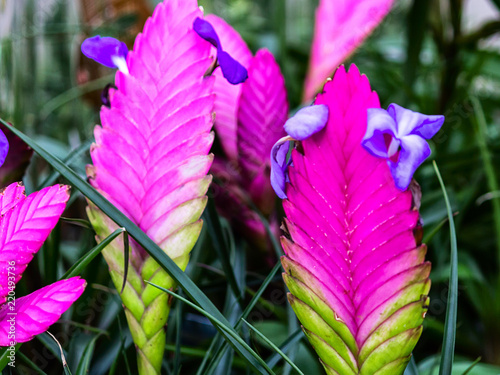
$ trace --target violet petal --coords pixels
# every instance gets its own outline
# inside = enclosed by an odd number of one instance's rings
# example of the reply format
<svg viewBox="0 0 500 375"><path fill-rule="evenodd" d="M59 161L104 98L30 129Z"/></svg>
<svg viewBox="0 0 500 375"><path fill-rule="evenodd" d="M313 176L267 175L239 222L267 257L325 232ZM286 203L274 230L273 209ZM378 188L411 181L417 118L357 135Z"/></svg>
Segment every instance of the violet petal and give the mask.
<svg viewBox="0 0 500 375"><path fill-rule="evenodd" d="M126 68L126 59L128 52L128 48L123 42L111 37L101 37L98 35L87 39L82 43L81 48L82 53L86 56L109 68L120 68L120 70L124 70L124 62Z"/></svg>
<svg viewBox="0 0 500 375"><path fill-rule="evenodd" d="M304 140L323 129L328 121L329 111L327 106L323 104L318 105L314 105L302 108L292 117L286 121L284 128L287 133L293 138L300 141Z"/></svg>
<svg viewBox="0 0 500 375"><path fill-rule="evenodd" d="M432 138L440 129L444 122L444 116L440 115L426 115L416 112L410 110L393 103L389 106L388 111L397 123L398 133L400 137L410 134L415 134L427 139Z"/></svg>
<svg viewBox="0 0 500 375"><path fill-rule="evenodd" d="M398 161L396 162L389 161L388 163L396 185L400 190L406 190L410 183L414 173L417 169L431 153L430 147L424 139L417 135L409 135L401 138L401 149Z"/></svg>
<svg viewBox="0 0 500 375"><path fill-rule="evenodd" d="M234 85L245 82L248 77L248 73L245 67L238 62L234 59L226 52L219 48L217 54L218 61L223 75L229 83Z"/></svg>
<svg viewBox="0 0 500 375"><path fill-rule="evenodd" d="M291 162L291 158L287 163L286 158L288 153L290 145L290 137L285 137L276 142L271 151L271 173L270 178L271 184L275 192L280 199L286 199L285 187L287 180L287 169Z"/></svg>
<svg viewBox="0 0 500 375"><path fill-rule="evenodd" d="M7 138L3 132L1 130L0 133L0 167L4 163L8 153L9 149L9 144Z"/></svg>
<svg viewBox="0 0 500 375"><path fill-rule="evenodd" d="M209 42L218 49L221 47L219 39L217 34L215 30L211 24L207 21L197 16L193 23L193 29L198 35L204 39Z"/></svg>

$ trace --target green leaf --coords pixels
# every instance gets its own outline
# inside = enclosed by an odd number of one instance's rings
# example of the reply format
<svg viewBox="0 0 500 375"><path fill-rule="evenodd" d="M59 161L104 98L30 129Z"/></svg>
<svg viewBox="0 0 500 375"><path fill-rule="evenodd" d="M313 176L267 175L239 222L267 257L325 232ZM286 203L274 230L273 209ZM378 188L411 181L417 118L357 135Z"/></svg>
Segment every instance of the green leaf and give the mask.
<svg viewBox="0 0 500 375"><path fill-rule="evenodd" d="M267 370L269 374L275 374L260 357L248 346L235 331L229 328L219 320L190 301L175 293L167 289L161 287L150 282L145 279L145 282L177 298L182 301L208 318L214 325L219 327L230 335L251 353L255 355L260 364Z"/></svg>
<svg viewBox="0 0 500 375"><path fill-rule="evenodd" d="M95 344L99 336L100 335L95 335L86 346L83 353L82 357L79 363L76 371L76 375L84 375L89 373L91 361L94 352L95 346Z"/></svg>
<svg viewBox="0 0 500 375"><path fill-rule="evenodd" d="M242 319L243 322L254 332L263 340L289 364L295 370L299 373L299 374L304 375L302 371L293 363L284 352L279 349L276 345L249 323L246 320Z"/></svg>
<svg viewBox="0 0 500 375"><path fill-rule="evenodd" d="M456 336L457 311L458 297L458 261L457 242L453 215L447 192L439 170L435 161L432 162L441 187L446 204L450 230L450 240L451 246L449 286L447 302L444 337L439 371L439 375L451 375L452 371Z"/></svg>
<svg viewBox="0 0 500 375"><path fill-rule="evenodd" d="M125 228L119 228L112 233L100 243L91 250L79 259L60 279L67 279L71 277L79 275L96 256L101 253L104 248L110 243L119 235L124 232L125 232Z"/></svg>
<svg viewBox="0 0 500 375"><path fill-rule="evenodd" d="M119 226L124 227L127 231L166 271L179 286L183 289L185 293L203 309L208 313L212 315L225 325L225 329L217 326L221 333L231 344L240 355L247 361L251 368L260 373L266 373L265 368L259 364L262 360L255 352L250 351L237 340L234 336L236 334L227 320L208 298L197 286L175 263L168 255L135 224L127 217L115 207L94 188L57 158L50 154L22 132L0 119L0 122L7 126L53 167L77 189L85 196L97 206Z"/></svg>

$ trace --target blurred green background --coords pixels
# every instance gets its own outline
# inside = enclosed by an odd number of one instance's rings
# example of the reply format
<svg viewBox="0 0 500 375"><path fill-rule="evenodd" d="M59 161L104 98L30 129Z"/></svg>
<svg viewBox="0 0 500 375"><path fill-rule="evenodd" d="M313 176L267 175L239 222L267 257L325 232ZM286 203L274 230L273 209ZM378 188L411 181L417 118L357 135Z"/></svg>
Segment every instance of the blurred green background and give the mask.
<svg viewBox="0 0 500 375"><path fill-rule="evenodd" d="M500 346L500 190L497 183L500 170L500 0L396 0L393 10L371 36L345 63L354 62L369 78L373 89L379 93L383 108L393 102L427 114L445 114L446 123L430 145L451 197L457 227L459 251L459 309L457 331L457 374L463 374L476 359L481 361L468 374L500 374ZM69 165L84 176L94 124L99 123L100 90L113 80L113 72L81 56L79 47L84 38L96 34L112 36L126 40L131 48L135 36L154 7L156 1L138 0L0 0L0 117L12 123L61 159L70 156ZM99 256L82 274L90 286L63 320L52 328L66 350L69 367L76 372L91 342L90 374L134 373L135 355L119 299L111 285L104 261ZM273 51L285 77L292 109L299 105L307 66L317 0L202 0L205 12L219 14L238 30L253 51L265 47ZM423 191L421 211L429 260L433 263L431 301L422 337L413 354L423 374L429 374L437 369L446 304L450 246L445 206L436 176L428 160L415 175ZM91 230L62 221L29 269L18 289L20 294L54 281L72 264L95 244ZM215 331L203 317L176 302L170 320L165 372L172 373L176 359L182 364L182 374L194 374ZM287 307L279 272L269 290L260 301L253 324L277 344L283 343L297 324ZM226 284L205 229L195 249L187 272L222 309ZM55 344L44 334L21 348L14 374L61 373L61 361ZM28 192L39 189L53 170L35 154L24 180ZM303 338L290 354L306 374L320 374L321 370L309 345ZM237 270L251 295L271 269L264 266ZM85 219L85 200L76 191L66 216ZM235 357L233 370L219 369L220 373L246 374L244 363ZM252 342L264 358L272 353L266 345L253 336ZM176 338L182 337L181 356L174 357ZM290 369L279 362L276 373L290 373ZM272 291L283 291L278 299Z"/></svg>

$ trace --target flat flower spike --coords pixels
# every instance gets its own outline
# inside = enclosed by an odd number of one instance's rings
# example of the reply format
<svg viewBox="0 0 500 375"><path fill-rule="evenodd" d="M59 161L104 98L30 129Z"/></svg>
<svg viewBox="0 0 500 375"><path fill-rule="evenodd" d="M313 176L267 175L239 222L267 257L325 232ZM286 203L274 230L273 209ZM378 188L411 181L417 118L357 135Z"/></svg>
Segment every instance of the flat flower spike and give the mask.
<svg viewBox="0 0 500 375"><path fill-rule="evenodd" d="M193 21L203 15L195 0L166 0L158 5L146 23L143 32L136 37L134 48L127 55L128 74L118 71L115 80L116 89L109 89L109 107L103 106L100 113L102 126L95 127L95 143L91 148L92 165L86 168L91 184L143 230L182 269L186 269L190 252L197 240L202 227L201 215L207 202L206 193L212 178L207 174L214 158L209 153L213 140L214 76L204 76L214 62L210 43L199 37L193 29ZM144 282L144 279L168 289L175 288L174 280L135 241L131 241L131 249L127 280L121 296L130 330L138 353L138 374L160 374L165 344L165 326L170 310L169 295ZM119 238L103 251L113 281L118 291L122 289L124 274L123 238ZM97 233L97 238L100 242L116 229L116 225L96 207L89 203L88 215Z"/></svg>
<svg viewBox="0 0 500 375"><path fill-rule="evenodd" d="M286 255L281 258L285 271L283 277L290 291L289 301L302 324L304 332L316 351L327 373L343 375L399 375L403 373L422 331L422 324L428 305L430 263L425 261L426 246L419 243L414 234L418 226L418 193L414 197L411 190L400 191L395 185L387 161L368 153L361 144L367 129L367 108L380 108L378 96L371 89L367 78L353 65L347 73L342 65L314 103L329 106L329 117L325 128L302 141L291 153L292 165L288 167L289 182L284 186L287 197L282 203L286 216L283 226L287 234L280 239Z"/></svg>
<svg viewBox="0 0 500 375"><path fill-rule="evenodd" d="M57 223L69 197L69 188L63 184L45 188L26 197L24 193L24 187L18 183L13 183L0 192L0 335L0 346L11 346L13 341L18 342L25 342L30 340L36 335L46 331L50 326L57 321L60 317L83 292L86 285L85 280L75 277L57 282L35 291L27 296L12 298L15 293L15 286L20 279L27 266ZM11 319L15 315L15 331L13 337Z"/></svg>
<svg viewBox="0 0 500 375"><path fill-rule="evenodd" d="M381 22L389 12L395 0L320 0L319 5L316 11L314 34L311 49L311 56L306 77L303 101L307 102L312 100L315 94L320 90L326 79L332 75L338 67L363 41Z"/></svg>
<svg viewBox="0 0 500 375"><path fill-rule="evenodd" d="M379 108L368 109L367 131L362 141L363 147L374 156L387 159L390 169L396 185L400 190L406 190L410 184L413 175L416 170L431 153L430 147L425 140L433 137L440 129L444 122L444 116L438 115L428 116L403 108L396 104L391 104L387 111Z"/></svg>

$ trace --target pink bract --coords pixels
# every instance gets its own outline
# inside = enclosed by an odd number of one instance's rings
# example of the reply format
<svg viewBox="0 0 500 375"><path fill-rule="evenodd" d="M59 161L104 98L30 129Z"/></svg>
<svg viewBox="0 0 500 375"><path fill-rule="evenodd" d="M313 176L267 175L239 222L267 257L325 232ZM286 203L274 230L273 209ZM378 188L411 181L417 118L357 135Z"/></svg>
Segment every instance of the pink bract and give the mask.
<svg viewBox="0 0 500 375"><path fill-rule="evenodd" d="M343 65L338 69L332 81L327 82L322 93L317 96L315 104L326 104L329 108L329 119L325 128L300 143L302 148L292 150L293 165L289 169L290 182L286 186L287 199L283 201L287 236L281 239L286 256L282 260L286 273L284 277L292 294L290 301L306 330L306 334L317 350L329 374L374 373L381 369L396 374L405 367L412 349L421 332L421 325L427 306L430 264L424 261L426 247L417 242L414 233L418 225L419 215L411 190L401 192L395 185L386 161L370 154L360 145L367 128L367 108L380 108L378 96L371 89L367 78L353 65L347 74ZM396 350L386 348L399 340L407 342Z"/></svg>
<svg viewBox="0 0 500 375"><path fill-rule="evenodd" d="M15 285L21 278L27 266L57 223L64 209L69 198L69 186L59 185L45 188L26 197L24 193L24 186L18 183L13 183L4 189L0 194L0 286L0 296L2 304L0 308L0 346L10 346L12 341L23 342L30 340L33 336L46 331L48 327L57 321L60 317L83 292L86 284L84 280L77 277L59 281L36 291L24 297L12 299L15 294ZM15 315L15 330L11 330L12 325L10 319ZM8 336L14 331L14 339Z"/></svg>
<svg viewBox="0 0 500 375"><path fill-rule="evenodd" d="M309 67L305 82L304 101L310 101L321 88L327 78L331 76L335 70L363 41L383 19L392 7L394 0L320 0L316 13L315 27Z"/></svg>

